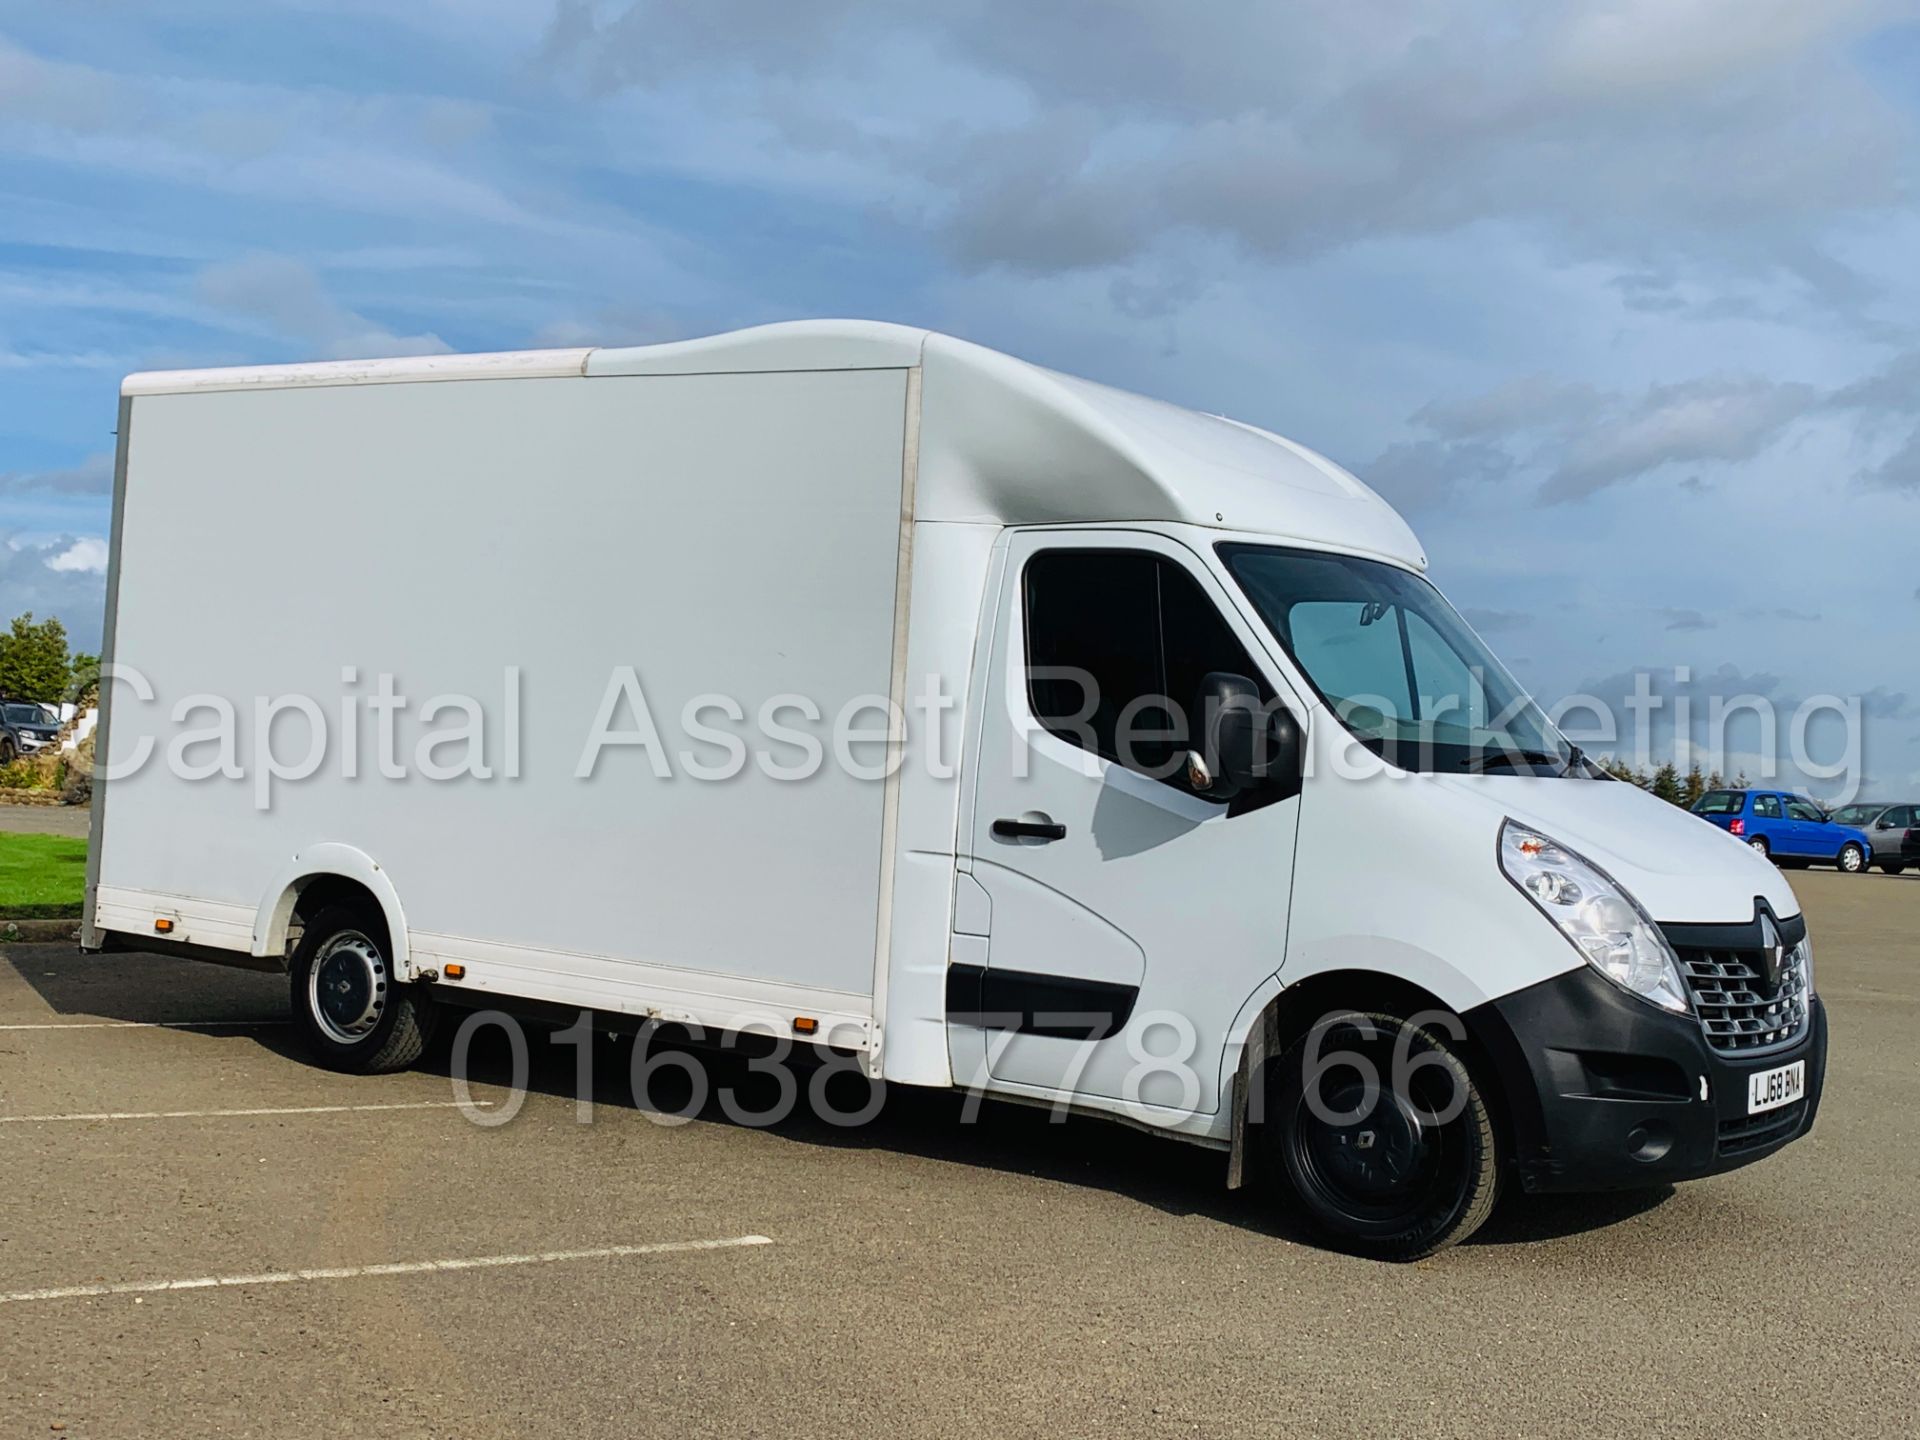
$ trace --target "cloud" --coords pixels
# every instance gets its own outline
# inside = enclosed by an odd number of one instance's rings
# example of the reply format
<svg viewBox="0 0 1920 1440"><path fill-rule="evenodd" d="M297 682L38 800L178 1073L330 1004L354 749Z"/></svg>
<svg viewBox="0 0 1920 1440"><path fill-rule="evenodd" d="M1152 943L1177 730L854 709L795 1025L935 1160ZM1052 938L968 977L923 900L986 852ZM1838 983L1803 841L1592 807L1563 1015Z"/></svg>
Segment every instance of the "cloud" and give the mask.
<svg viewBox="0 0 1920 1440"><path fill-rule="evenodd" d="M1535 495L1545 505L1571 502L1676 465L1726 466L1756 458L1825 399L1814 385L1737 375L1654 385L1632 394L1530 375L1478 395L1432 402L1415 412L1410 423L1435 433L1441 440L1406 442L1388 449L1373 465L1402 471L1414 457L1432 460L1440 473L1457 472L1465 461L1483 479L1519 471L1542 476Z"/></svg>
<svg viewBox="0 0 1920 1440"><path fill-rule="evenodd" d="M1890 691L1884 686L1875 686L1861 694L1860 699L1862 715L1875 719L1908 719L1920 713L1910 702L1907 694L1903 691Z"/></svg>
<svg viewBox="0 0 1920 1440"><path fill-rule="evenodd" d="M127 88L113 77L85 66L49 61L28 52L0 37L0 120L58 128L84 134L98 133L126 120L131 110Z"/></svg>
<svg viewBox="0 0 1920 1440"><path fill-rule="evenodd" d="M1538 494L1543 503L1564 503L1674 464L1711 462L1730 463L1753 459L1781 436L1785 429L1811 409L1818 395L1810 385L1769 381L1756 377L1735 377L1653 386L1637 397L1608 407L1608 412L1570 436L1565 458L1548 476Z"/></svg>
<svg viewBox="0 0 1920 1440"><path fill-rule="evenodd" d="M686 321L664 309L613 305L599 307L586 318L560 318L548 321L533 332L526 343L531 348L609 347L654 344L686 338L690 333Z"/></svg>
<svg viewBox="0 0 1920 1440"><path fill-rule="evenodd" d="M278 335L309 346L318 358L362 358L443 353L451 348L435 334L399 335L329 298L313 268L298 260L284 255L257 254L207 267L200 275L196 286L202 299L219 309L247 318Z"/></svg>
<svg viewBox="0 0 1920 1440"><path fill-rule="evenodd" d="M1715 628L1716 622L1695 609L1675 608L1660 608L1655 611L1663 620L1667 631L1701 631Z"/></svg>
<svg viewBox="0 0 1920 1440"><path fill-rule="evenodd" d="M1469 485L1501 480L1515 468L1513 458L1498 446L1476 440L1448 441L1426 439L1392 445L1366 468L1366 482L1392 504L1414 510L1432 507Z"/></svg>
<svg viewBox="0 0 1920 1440"><path fill-rule="evenodd" d="M21 493L34 492L64 495L104 495L111 492L115 457L107 453L96 453L74 466L34 472L11 472L0 474L0 493Z"/></svg>
<svg viewBox="0 0 1920 1440"><path fill-rule="evenodd" d="M108 547L105 539L98 537L82 537L77 539L66 549L45 560L47 567L54 572L75 572L104 575L108 561Z"/></svg>
<svg viewBox="0 0 1920 1440"><path fill-rule="evenodd" d="M1862 472L1861 481L1869 488L1910 495L1920 496L1920 429L1916 429L1904 442L1882 461Z"/></svg>
<svg viewBox="0 0 1920 1440"><path fill-rule="evenodd" d="M1460 613L1474 629L1483 635L1491 635L1523 629L1532 622L1532 615L1519 611L1466 607Z"/></svg>
<svg viewBox="0 0 1920 1440"><path fill-rule="evenodd" d="M1789 622L1806 623L1819 623L1823 618L1820 613L1799 610L1788 607L1747 607L1740 612L1743 618L1757 620L1771 619Z"/></svg>
<svg viewBox="0 0 1920 1440"><path fill-rule="evenodd" d="M573 75L595 95L634 90L716 118L753 115L788 152L852 164L882 205L923 218L959 265L1043 273L1121 265L1197 234L1222 238L1249 256L1295 260L1363 241L1444 233L1491 219L1536 232L1567 257L1617 259L1644 271L1655 258L1701 256L1720 266L1785 273L1839 296L1858 280L1823 244L1848 217L1891 213L1908 202L1910 116L1860 77L1855 45L1885 14L1880 0L1699 0L1517 8L1500 0L1420 0L1358 12L1343 0L1179 6L1160 0L958 0L933 10L853 0L799 7L780 0L641 1L618 8L562 4L544 47L548 72Z"/></svg>
<svg viewBox="0 0 1920 1440"><path fill-rule="evenodd" d="M98 652L104 609L104 543L93 537L67 537L47 542L0 533L0 624L14 616L30 611L40 616L58 616L66 627L74 649ZM88 546L98 546L99 569L65 562L90 558Z"/></svg>
<svg viewBox="0 0 1920 1440"><path fill-rule="evenodd" d="M1856 381L1837 388L1828 398L1828 403L1836 409L1851 409L1873 414L1920 415L1920 350L1910 350L1897 355L1878 370Z"/></svg>
<svg viewBox="0 0 1920 1440"><path fill-rule="evenodd" d="M1856 696L1862 721L1856 752L1830 702L1847 698L1804 693L1770 671L1747 671L1725 662L1713 668L1651 667L1582 680L1570 694L1580 700L1547 707L1562 712L1573 736L1594 753L1621 755L1651 765L1673 756L1683 769L1692 758L1729 776L1743 770L1755 783L1768 780L1852 799L1863 781L1870 794L1882 756L1901 737L1889 727L1913 713L1906 695L1879 687ZM1805 773L1796 765L1795 715L1806 712L1803 756L1814 769L1846 762L1849 771L1839 778Z"/></svg>

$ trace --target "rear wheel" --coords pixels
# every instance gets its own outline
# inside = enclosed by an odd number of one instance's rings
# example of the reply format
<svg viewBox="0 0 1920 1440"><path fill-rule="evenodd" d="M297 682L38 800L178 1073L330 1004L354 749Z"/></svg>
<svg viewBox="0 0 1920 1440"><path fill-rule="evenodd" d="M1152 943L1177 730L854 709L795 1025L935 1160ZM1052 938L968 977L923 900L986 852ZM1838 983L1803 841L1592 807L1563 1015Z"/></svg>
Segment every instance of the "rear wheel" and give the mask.
<svg viewBox="0 0 1920 1440"><path fill-rule="evenodd" d="M1764 837L1754 836L1747 842L1752 850L1763 858L1770 858L1770 847L1768 842Z"/></svg>
<svg viewBox="0 0 1920 1440"><path fill-rule="evenodd" d="M1862 873L1866 868L1866 856L1861 846L1855 843L1848 843L1841 848L1837 861L1839 869L1847 873Z"/></svg>
<svg viewBox="0 0 1920 1440"><path fill-rule="evenodd" d="M289 967L293 1021L316 1060L330 1068L355 1073L380 1073L404 1068L418 1059L431 1035L435 1011L415 987L399 983L392 973L390 941L383 918L377 912L352 905L329 906L306 925Z"/></svg>
<svg viewBox="0 0 1920 1440"><path fill-rule="evenodd" d="M1399 1261L1420 1259L1457 1243L1478 1229L1491 1212L1497 1195L1500 1155L1489 1105L1454 1043L1435 1030L1391 1015L1347 1013L1294 1044L1267 1074L1267 1116L1261 1129L1271 1179L1286 1181L1307 1219L1336 1246L1375 1258Z"/></svg>

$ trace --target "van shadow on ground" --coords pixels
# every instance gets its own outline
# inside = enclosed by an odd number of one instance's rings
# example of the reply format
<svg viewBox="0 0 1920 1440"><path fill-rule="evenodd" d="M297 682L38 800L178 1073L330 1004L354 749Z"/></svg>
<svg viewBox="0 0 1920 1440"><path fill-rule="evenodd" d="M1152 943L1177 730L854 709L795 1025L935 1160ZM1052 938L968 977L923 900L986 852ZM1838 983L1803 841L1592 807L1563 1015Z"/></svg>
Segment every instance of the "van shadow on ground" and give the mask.
<svg viewBox="0 0 1920 1440"><path fill-rule="evenodd" d="M761 1131L767 1143L892 1152L1111 1192L1169 1214L1205 1218L1304 1244L1318 1243L1305 1226L1258 1188L1226 1190L1227 1156L1112 1122L1080 1116L1055 1120L1047 1109L993 1101L971 1104L964 1094L895 1084L879 1094L856 1072L826 1072L808 1055L787 1066L801 1102L776 1123L760 1119L779 1107L781 1082L747 1054L678 1043L666 1031L650 1043L646 1055L659 1056L636 1099L634 1038L594 1036L590 1092L594 1105ZM286 978L149 954L79 955L68 947L15 945L0 954L56 1015L151 1023L266 1020L287 1015ZM1673 1193L1669 1188L1596 1196L1508 1197L1470 1244L1524 1245L1605 1228L1647 1213ZM530 1093L571 1101L577 1098L577 1047L554 1040L552 1027L528 1023L525 1086ZM465 1074L474 1086L509 1087L514 1083L514 1049L498 1025L477 1026L466 1049ZM257 1047L301 1065L311 1064L290 1026L195 1029L203 1043ZM451 1081L459 1010L452 1012L417 1068ZM858 1123L834 1123L826 1114L871 1116Z"/></svg>
<svg viewBox="0 0 1920 1440"><path fill-rule="evenodd" d="M783 1089L777 1079L739 1053L656 1038L637 1059L634 1039L595 1036L590 1093L595 1104L762 1131L771 1142L893 1152L1106 1191L1173 1215L1200 1217L1307 1245L1320 1243L1310 1230L1261 1188L1226 1189L1227 1156L1104 1119L1076 1115L1058 1119L1046 1108L1006 1102L972 1102L963 1094L895 1084L882 1092L846 1069L827 1074L810 1055L788 1064L800 1101L777 1123L760 1118L778 1110ZM1613 1226L1650 1212L1675 1192L1668 1186L1604 1195L1552 1197L1507 1196L1487 1224L1467 1243L1494 1246L1538 1243ZM529 1025L525 1085L529 1092L570 1100L577 1098L578 1050ZM515 1082L513 1049L497 1026L477 1028L466 1052L465 1073L471 1083L509 1087ZM450 1025L421 1060L421 1068L450 1079L455 1069ZM638 1097L632 1073L649 1055L677 1057L656 1062ZM869 1116L858 1123L837 1123L826 1114Z"/></svg>

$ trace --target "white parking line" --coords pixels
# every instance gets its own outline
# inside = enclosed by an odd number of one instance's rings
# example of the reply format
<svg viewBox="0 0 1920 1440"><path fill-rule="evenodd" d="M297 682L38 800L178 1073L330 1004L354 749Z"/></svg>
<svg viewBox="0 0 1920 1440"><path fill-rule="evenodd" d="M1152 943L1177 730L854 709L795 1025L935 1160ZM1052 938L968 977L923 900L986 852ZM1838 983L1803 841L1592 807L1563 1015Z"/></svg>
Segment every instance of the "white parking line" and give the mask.
<svg viewBox="0 0 1920 1440"><path fill-rule="evenodd" d="M89 1284L0 1293L0 1304L193 1290L288 1284L296 1282L434 1273L737 1248L773 1244L773 1240L760 1234L725 1238L613 1246L584 1249L441 1259L168 1280Z"/></svg>
<svg viewBox="0 0 1920 1440"><path fill-rule="evenodd" d="M268 1108L215 1109L141 1112L104 1112L37 1115L0 1115L0 1124L248 1117L306 1115L362 1112L459 1108L465 1103L474 1108L490 1107L497 1102L484 1100L466 1101L450 1100L431 1102L400 1102Z"/></svg>
<svg viewBox="0 0 1920 1440"><path fill-rule="evenodd" d="M109 1028L157 1028L180 1029L280 1026L291 1023L285 1016L276 1018L156 1022L103 1021L74 1021L0 1024L0 1031L26 1031Z"/></svg>

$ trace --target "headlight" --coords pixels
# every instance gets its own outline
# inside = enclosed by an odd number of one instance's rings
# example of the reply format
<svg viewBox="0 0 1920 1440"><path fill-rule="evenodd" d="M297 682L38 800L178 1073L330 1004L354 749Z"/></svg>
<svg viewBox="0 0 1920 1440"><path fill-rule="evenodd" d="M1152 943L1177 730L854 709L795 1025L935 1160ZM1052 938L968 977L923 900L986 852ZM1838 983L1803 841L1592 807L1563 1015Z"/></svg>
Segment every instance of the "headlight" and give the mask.
<svg viewBox="0 0 1920 1440"><path fill-rule="evenodd" d="M1640 997L1673 1012L1688 1013L1690 1006L1675 956L1662 934L1627 891L1596 865L1549 838L1510 819L1503 823L1499 848L1503 872L1555 924L1584 959L1609 980Z"/></svg>
<svg viewBox="0 0 1920 1440"><path fill-rule="evenodd" d="M1810 1001L1814 993L1813 956L1810 934L1803 937L1796 947L1794 953L1798 958L1800 974L1805 995Z"/></svg>

